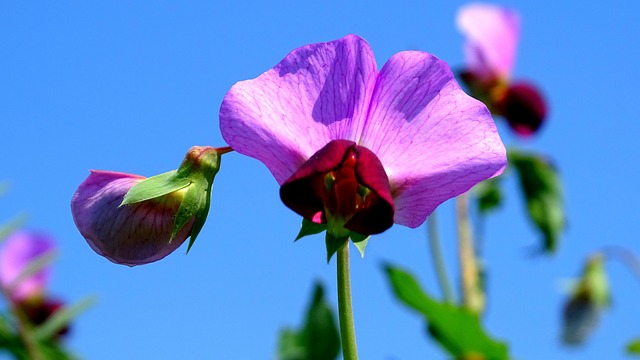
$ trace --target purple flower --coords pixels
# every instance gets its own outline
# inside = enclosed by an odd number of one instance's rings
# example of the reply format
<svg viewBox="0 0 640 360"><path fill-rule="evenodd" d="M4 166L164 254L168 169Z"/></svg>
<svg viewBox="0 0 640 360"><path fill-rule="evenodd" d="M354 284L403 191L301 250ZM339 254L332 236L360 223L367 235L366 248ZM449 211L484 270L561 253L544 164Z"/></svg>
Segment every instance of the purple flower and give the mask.
<svg viewBox="0 0 640 360"><path fill-rule="evenodd" d="M79 187L72 199L71 208L75 224L92 249L112 262L131 266L149 263L162 259L180 246L190 234L193 227L193 220L183 227L174 238L170 241L174 223L173 219L183 199L186 188L152 199L128 205L120 206L129 189L146 178L141 176L116 172L94 170Z"/></svg>
<svg viewBox="0 0 640 360"><path fill-rule="evenodd" d="M520 20L518 14L513 10L495 5L475 3L461 7L457 15L457 26L465 37L465 45L466 67L461 76L473 95L485 102L492 112L504 117L516 134L526 137L533 134L540 128L546 116L547 108L543 97L534 85L525 81L512 82L510 78L514 67L517 44L520 33Z"/></svg>
<svg viewBox="0 0 640 360"><path fill-rule="evenodd" d="M468 190L478 182L500 174L506 165L505 151L487 107L461 90L446 63L427 53L415 51L397 53L378 71L373 54L367 42L358 36L350 35L339 40L304 46L293 51L272 69L252 80L237 82L226 95L220 109L220 126L223 137L234 150L263 162L281 186L280 194L284 203L303 217L316 223L326 223L330 232L337 236L343 236L351 231L366 235L382 232L395 223L415 228L419 226L439 204Z"/></svg>
<svg viewBox="0 0 640 360"><path fill-rule="evenodd" d="M16 231L9 236L5 241L0 252L0 281L4 287L10 286L14 281L25 269L31 262L50 252L54 251L54 243L51 237L42 233L23 231ZM42 296L46 285L50 275L50 268L45 267L34 274L22 280L11 289L11 295L15 300L20 301Z"/></svg>

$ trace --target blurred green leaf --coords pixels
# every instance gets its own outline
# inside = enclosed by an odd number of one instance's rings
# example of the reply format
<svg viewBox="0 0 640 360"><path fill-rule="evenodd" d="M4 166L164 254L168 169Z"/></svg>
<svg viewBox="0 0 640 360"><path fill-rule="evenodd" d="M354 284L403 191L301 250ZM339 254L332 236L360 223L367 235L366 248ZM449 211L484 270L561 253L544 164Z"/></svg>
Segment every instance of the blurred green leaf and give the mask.
<svg viewBox="0 0 640 360"><path fill-rule="evenodd" d="M476 201L479 212L483 215L485 215L489 212L498 208L502 205L503 197L500 185L501 177L492 178L481 182L474 187Z"/></svg>
<svg viewBox="0 0 640 360"><path fill-rule="evenodd" d="M315 283L312 300L306 313L305 322L300 331L296 332L295 330L287 328L281 331L279 338L277 359L282 360L331 360L336 359L340 350L340 341L339 334L335 319L331 308L324 299L324 291L321 284Z"/></svg>
<svg viewBox="0 0 640 360"><path fill-rule="evenodd" d="M14 218L7 223L0 226L0 243L4 240L12 233L19 228L25 223L27 219L27 215L19 215Z"/></svg>
<svg viewBox="0 0 640 360"><path fill-rule="evenodd" d="M131 204L155 198L183 189L191 184L191 180L188 178L183 176L179 176L176 170L173 170L168 172L147 178L139 182L130 189L125 196L120 206Z"/></svg>
<svg viewBox="0 0 640 360"><path fill-rule="evenodd" d="M69 325L70 322L81 313L85 311L96 303L97 299L96 297L88 297L71 306L63 308L54 312L52 316L34 330L34 337L40 341L44 341L55 338L55 335L62 329Z"/></svg>
<svg viewBox="0 0 640 360"><path fill-rule="evenodd" d="M318 234L327 229L327 224L318 224L304 218L303 217L301 229L295 240L296 241L306 236Z"/></svg>
<svg viewBox="0 0 640 360"><path fill-rule="evenodd" d="M423 291L412 275L397 268L387 265L385 268L396 297L406 305L424 315L428 324L428 330L431 336L439 343L456 359L504 360L509 358L507 345L491 338L483 329L478 316L470 311L449 303L441 303L434 300Z"/></svg>
<svg viewBox="0 0 640 360"><path fill-rule="evenodd" d="M626 349L628 354L640 356L640 338L636 339L635 339L629 343L627 345Z"/></svg>
<svg viewBox="0 0 640 360"><path fill-rule="evenodd" d="M566 217L563 202L561 181L554 167L542 156L534 154L527 154L511 149L508 153L509 162L518 173L521 187L526 201L529 216L543 236L544 240L542 251L553 254L557 248L560 236L566 224Z"/></svg>
<svg viewBox="0 0 640 360"><path fill-rule="evenodd" d="M10 325L11 321L4 316L0 316L0 354L3 350L13 355L15 359L22 360L31 360L32 358L25 347L22 339L15 333L15 329ZM57 341L49 339L44 341L34 341L34 344L41 359L70 360L76 359L76 357L66 352Z"/></svg>

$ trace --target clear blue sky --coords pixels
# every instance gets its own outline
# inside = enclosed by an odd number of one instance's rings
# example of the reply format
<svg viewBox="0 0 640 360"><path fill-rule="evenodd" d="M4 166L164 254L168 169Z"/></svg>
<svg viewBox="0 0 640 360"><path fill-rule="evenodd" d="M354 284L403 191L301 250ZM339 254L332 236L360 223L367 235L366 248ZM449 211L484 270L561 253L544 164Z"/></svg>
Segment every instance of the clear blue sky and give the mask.
<svg viewBox="0 0 640 360"><path fill-rule="evenodd" d="M215 184L211 214L189 256L184 246L161 262L134 268L115 265L93 253L73 225L68 202L90 169L124 171L149 176L176 168L191 145L224 146L216 119L224 93L237 81L254 77L273 66L295 47L355 33L369 40L380 67L393 53L410 48L431 52L456 67L463 63L462 38L454 28L454 14L463 1L383 1L329 1L212 2L13 2L0 4L0 179L11 182L10 194L0 199L0 222L23 210L31 215L27 226L51 232L59 240L59 259L55 265L51 293L70 302L91 294L99 295L99 303L75 321L68 346L87 359L272 359L277 333L283 325L299 325L315 278L327 284L330 301L335 302L335 263L326 264L323 237L308 238L293 244L301 220L280 203L277 182L260 162L237 154L226 155ZM512 354L520 359L624 359L623 344L640 333L637 299L640 295L640 282L617 262L606 265L612 279L613 305L584 349L568 350L559 346L559 315L563 299L559 280L577 275L587 254L605 245L618 244L639 252L640 180L638 161L640 63L638 5L632 1L613 0L608 2L503 2L519 10L523 21L514 77L532 79L543 88L550 103L550 118L539 136L519 146L551 154L564 179L569 225L556 256L544 259L529 256L538 236L524 217L524 207L512 179L505 182L508 194L504 208L485 225L485 258L489 272L489 306L485 322L490 333L509 342ZM396 226L370 241L365 259L352 258L356 328L361 359L442 359L446 356L425 335L422 320L394 301L380 267L383 261L399 264L415 272L429 291L438 294L423 227L416 230ZM439 208L449 267L456 264L451 203ZM504 142L515 145L516 140L501 126Z"/></svg>

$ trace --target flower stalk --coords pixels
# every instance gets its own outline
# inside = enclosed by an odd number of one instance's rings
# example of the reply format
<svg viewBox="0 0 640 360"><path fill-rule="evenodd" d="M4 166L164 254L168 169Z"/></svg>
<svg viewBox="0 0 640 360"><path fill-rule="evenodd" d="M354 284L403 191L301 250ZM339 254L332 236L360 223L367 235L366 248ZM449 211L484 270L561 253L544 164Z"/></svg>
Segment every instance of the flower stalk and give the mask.
<svg viewBox="0 0 640 360"><path fill-rule="evenodd" d="M440 243L437 222L436 212L434 211L427 220L427 227L430 250L439 285L441 289L445 302L452 303L455 301L451 284L447 272Z"/></svg>
<svg viewBox="0 0 640 360"><path fill-rule="evenodd" d="M456 208L459 244L459 255L461 271L461 300L464 307L474 312L479 314L483 312L485 304L485 298L480 280L480 275L472 237L472 231L469 216L469 194L468 192L461 195L456 198Z"/></svg>
<svg viewBox="0 0 640 360"><path fill-rule="evenodd" d="M357 360L358 358L354 322L352 302L349 259L349 242L347 242L337 251L337 276L338 298L338 307L340 328L343 356L343 360Z"/></svg>

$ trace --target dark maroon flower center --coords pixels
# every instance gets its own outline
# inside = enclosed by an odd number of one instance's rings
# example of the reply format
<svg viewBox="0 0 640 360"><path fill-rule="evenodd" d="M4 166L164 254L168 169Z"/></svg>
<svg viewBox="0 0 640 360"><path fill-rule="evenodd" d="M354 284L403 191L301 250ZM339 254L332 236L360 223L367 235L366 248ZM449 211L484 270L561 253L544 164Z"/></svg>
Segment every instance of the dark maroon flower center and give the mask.
<svg viewBox="0 0 640 360"><path fill-rule="evenodd" d="M394 206L391 194L388 178L381 163L375 154L366 148L346 140L333 140L307 160L281 187L280 196L285 205L305 218L314 222L326 224L329 231L335 236L348 236L350 230L365 235L381 233L393 225Z"/></svg>
<svg viewBox="0 0 640 360"><path fill-rule="evenodd" d="M531 135L537 131L542 125L547 113L547 108L544 99L538 90L531 84L524 82L520 82L510 85L505 93L503 98L498 102L497 107L500 114L505 117L510 126L517 134L525 136Z"/></svg>
<svg viewBox="0 0 640 360"><path fill-rule="evenodd" d="M24 314L31 325L36 326L43 324L57 312L63 308L63 303L57 300L51 299L36 299L27 301L17 302L20 309ZM56 338L66 335L69 331L69 325L66 325L59 330L55 335Z"/></svg>

